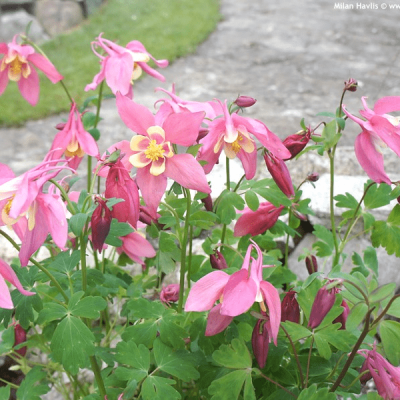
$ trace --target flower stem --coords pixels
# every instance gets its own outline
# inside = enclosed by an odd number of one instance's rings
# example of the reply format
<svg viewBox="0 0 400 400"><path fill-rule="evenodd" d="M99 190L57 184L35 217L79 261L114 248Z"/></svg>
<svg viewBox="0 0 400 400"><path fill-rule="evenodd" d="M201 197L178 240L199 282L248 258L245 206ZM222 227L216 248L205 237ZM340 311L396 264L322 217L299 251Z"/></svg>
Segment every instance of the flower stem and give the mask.
<svg viewBox="0 0 400 400"><path fill-rule="evenodd" d="M80 246L81 262L82 282L82 289L85 293L87 289L87 277L86 258L86 246L84 234L83 232L80 237Z"/></svg>
<svg viewBox="0 0 400 400"><path fill-rule="evenodd" d="M294 394L284 387L270 378L265 375L261 373L260 374L263 378L277 386L286 392L290 395L295 398L297 398Z"/></svg>
<svg viewBox="0 0 400 400"><path fill-rule="evenodd" d="M305 383L304 387L307 388L308 386L309 373L310 367L311 356L314 342L314 336L312 336L311 341L308 358L307 364L306 377Z"/></svg>
<svg viewBox="0 0 400 400"><path fill-rule="evenodd" d="M178 313L182 313L183 304L184 288L186 264L186 251L188 239L189 224L189 220L191 207L191 199L190 190L184 189L185 196L187 200L187 206L185 220L183 233L183 237L180 242L181 248L180 286L179 293L178 310L177 308Z"/></svg>
<svg viewBox="0 0 400 400"><path fill-rule="evenodd" d="M94 372L95 377L98 387L99 390L102 397L103 398L105 398L106 394L105 386L102 378L100 369L96 360L95 356L90 356L90 360L93 372Z"/></svg>
<svg viewBox="0 0 400 400"><path fill-rule="evenodd" d="M226 186L229 191L230 191L230 161L228 157L226 157Z"/></svg>
<svg viewBox="0 0 400 400"><path fill-rule="evenodd" d="M335 222L334 207L334 159L336 146L328 151L328 155L330 160L330 211L331 227L333 238L334 245L335 249L335 254L332 267L336 266L339 261L340 254L336 228Z"/></svg>

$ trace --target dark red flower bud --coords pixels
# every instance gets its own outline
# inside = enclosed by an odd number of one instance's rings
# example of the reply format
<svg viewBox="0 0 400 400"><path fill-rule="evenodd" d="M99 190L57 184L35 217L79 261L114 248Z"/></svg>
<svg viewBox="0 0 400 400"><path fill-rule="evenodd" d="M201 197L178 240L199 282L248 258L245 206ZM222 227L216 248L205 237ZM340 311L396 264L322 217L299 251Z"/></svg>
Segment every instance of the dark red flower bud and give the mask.
<svg viewBox="0 0 400 400"><path fill-rule="evenodd" d="M263 319L259 319L256 324L253 330L252 337L252 345L253 353L256 359L258 364L261 369L265 367L268 354L269 346L269 335L267 325L270 322Z"/></svg>
<svg viewBox="0 0 400 400"><path fill-rule="evenodd" d="M91 226L92 232L91 239L94 249L101 253L104 243L110 230L112 219L112 215L110 210L107 206L105 201L99 197L96 197L95 201L98 205L97 207L93 212L91 219Z"/></svg>
<svg viewBox="0 0 400 400"><path fill-rule="evenodd" d="M14 326L14 332L15 336L14 347L26 341L26 332L19 323ZM21 348L16 350L15 351L23 357L25 356L27 351L27 347L25 346Z"/></svg>
<svg viewBox="0 0 400 400"><path fill-rule="evenodd" d="M222 270L228 268L228 266L224 257L220 251L215 250L214 252L215 253L210 255L210 262L213 269Z"/></svg>
<svg viewBox="0 0 400 400"><path fill-rule="evenodd" d="M326 286L323 286L317 293L316 297L312 306L310 317L308 325L311 329L317 328L328 313L332 308L335 302L336 296L336 289L330 289L328 290Z"/></svg>
<svg viewBox="0 0 400 400"><path fill-rule="evenodd" d="M207 197L201 199L201 200L204 205L206 210L210 212L214 211L213 210L213 202L210 194L208 194Z"/></svg>
<svg viewBox="0 0 400 400"><path fill-rule="evenodd" d="M202 126L199 130L198 136L196 140L197 143L206 136L209 132L210 131L206 128L202 128Z"/></svg>
<svg viewBox="0 0 400 400"><path fill-rule="evenodd" d="M294 195L293 183L292 182L289 171L284 161L278 158L271 153L265 153L264 158L267 168L278 187L279 187L286 196L290 197Z"/></svg>
<svg viewBox="0 0 400 400"><path fill-rule="evenodd" d="M253 106L256 102L257 100L251 97L247 96L239 96L234 102L237 106L243 108L247 108Z"/></svg>
<svg viewBox="0 0 400 400"><path fill-rule="evenodd" d="M180 284L170 284L165 287L162 288L160 295L160 301L161 301L169 305L170 302L177 302L179 299Z"/></svg>
<svg viewBox="0 0 400 400"><path fill-rule="evenodd" d="M157 212L156 219L155 217L151 211L145 206L140 206L139 209L139 221L145 224L150 226L152 223L156 224L159 228L163 229L164 224L160 224L157 219L161 216Z"/></svg>
<svg viewBox="0 0 400 400"><path fill-rule="evenodd" d="M293 158L303 150L308 143L310 139L311 135L311 130L309 127L307 130L303 130L297 133L291 135L284 139L283 143L286 148L290 151L291 155L291 157L284 160L289 160Z"/></svg>
<svg viewBox="0 0 400 400"><path fill-rule="evenodd" d="M319 180L319 174L317 173L312 173L307 176L307 180L311 182L315 182Z"/></svg>
<svg viewBox="0 0 400 400"><path fill-rule="evenodd" d="M369 380L373 378L371 372L369 372L360 377L360 383L362 384L366 384ZM368 359L366 359L363 364L360 370L359 371L360 374L367 370L369 371Z"/></svg>
<svg viewBox="0 0 400 400"><path fill-rule="evenodd" d="M345 86L344 90L347 91L355 92L356 91L358 86L358 82L355 79L351 78L349 80L344 82Z"/></svg>
<svg viewBox="0 0 400 400"><path fill-rule="evenodd" d="M318 271L318 265L316 257L313 255L308 255L305 260L306 264L306 267L310 275Z"/></svg>
<svg viewBox="0 0 400 400"><path fill-rule="evenodd" d="M61 123L59 123L54 127L58 130L63 130L65 128L66 124L65 122Z"/></svg>
<svg viewBox="0 0 400 400"><path fill-rule="evenodd" d="M281 310L281 320L282 322L286 321L290 321L295 323L299 323L300 319L300 309L299 305L295 296L296 292L291 290L287 292L282 301Z"/></svg>
<svg viewBox="0 0 400 400"><path fill-rule="evenodd" d="M334 323L341 323L341 327L338 329L342 330L345 330L346 328L346 324L347 318L349 314L350 310L348 305L346 301L344 299L341 304L344 310L343 310L342 314L337 317L333 322Z"/></svg>

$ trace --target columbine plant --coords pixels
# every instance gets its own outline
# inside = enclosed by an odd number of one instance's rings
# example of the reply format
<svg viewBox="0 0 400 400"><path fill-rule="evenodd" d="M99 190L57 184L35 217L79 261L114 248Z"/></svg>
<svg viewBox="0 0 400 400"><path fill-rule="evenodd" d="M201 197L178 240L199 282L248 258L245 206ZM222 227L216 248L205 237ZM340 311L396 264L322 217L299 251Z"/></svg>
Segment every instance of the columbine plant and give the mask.
<svg viewBox="0 0 400 400"><path fill-rule="evenodd" d="M168 96L158 100L155 113L132 99L132 86L142 70L162 81L164 77L148 63L151 59L159 67L167 67L167 60L155 60L140 42L133 40L125 48L99 35L91 47L100 61L100 71L84 89L100 91L81 105L69 96L66 83L62 82L70 108L68 122L57 125L53 143L42 163L16 177L6 164L0 164L0 234L15 248L13 260L0 260L0 292L1 352L9 364L24 377L20 384L1 378L0 398L39 399L52 389L67 399L103 400L152 399L267 399L333 400L337 397L365 399L399 399L400 327L400 314L394 282L378 287L379 262L375 248L381 246L399 257L400 205L396 203L387 220L377 221L369 210L390 204L400 195L398 185L387 176L380 147L387 146L400 156L400 121L390 113L400 109L400 97L378 98L372 111L363 98L361 117L342 105L345 93L357 91L355 79L346 80L336 113L322 113L330 119L312 127L300 122L301 130L281 141L263 122L245 116L246 108L256 106L256 100L245 95L231 101L210 99L204 103L181 98L172 90L156 89ZM318 185L318 170L297 182L291 177L286 162L294 162L309 150L330 158L330 194L331 226L314 225L315 244L300 255L310 276L303 282L291 270L289 243L312 210L301 189L304 184ZM33 105L38 101L39 83L34 67L43 71L54 83L63 79L37 46L22 34L20 42L0 43L0 94L10 80L17 82L23 96ZM347 123L356 122L363 130L356 139L355 155L369 178L360 200L348 193L334 197L336 149ZM106 149L101 149L101 103L106 84L115 96L116 112L132 132L130 136ZM342 273L345 246L351 239L354 226L362 219L365 234L371 235L373 247L366 248L363 257L354 252L352 270ZM218 196L214 191L222 184L211 181L208 175L223 156L226 160L226 186ZM77 169L84 157L88 160L87 186L75 191ZM231 176L230 165L237 157L243 168L243 176ZM254 180L258 167L269 171L271 178ZM365 394L366 382L373 379L377 393ZM335 219L334 206L346 209L339 224ZM266 165L257 165L262 156ZM93 99L97 109L89 108Z"/></svg>

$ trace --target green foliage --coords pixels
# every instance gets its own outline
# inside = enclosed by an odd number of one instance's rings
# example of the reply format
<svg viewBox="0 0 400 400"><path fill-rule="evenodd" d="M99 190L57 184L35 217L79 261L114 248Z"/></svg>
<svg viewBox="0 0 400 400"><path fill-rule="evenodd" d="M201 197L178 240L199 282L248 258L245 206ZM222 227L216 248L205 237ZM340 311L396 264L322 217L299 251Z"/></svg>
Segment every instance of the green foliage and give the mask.
<svg viewBox="0 0 400 400"><path fill-rule="evenodd" d="M49 392L50 388L46 383L41 382L46 376L46 372L42 371L40 367L36 366L28 372L23 381L19 387L17 391L17 396L18 400L40 400L42 399L41 395L43 395Z"/></svg>

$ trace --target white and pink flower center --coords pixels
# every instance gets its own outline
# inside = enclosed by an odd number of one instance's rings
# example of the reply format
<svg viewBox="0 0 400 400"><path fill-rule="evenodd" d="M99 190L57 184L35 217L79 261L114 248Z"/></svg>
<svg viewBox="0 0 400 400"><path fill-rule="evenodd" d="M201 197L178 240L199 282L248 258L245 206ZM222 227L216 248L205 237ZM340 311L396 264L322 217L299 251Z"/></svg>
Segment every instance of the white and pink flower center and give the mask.
<svg viewBox="0 0 400 400"><path fill-rule="evenodd" d="M255 144L254 140L250 138L249 134L244 126L239 126L237 130L237 134L236 138L233 142L229 142L226 135L221 136L218 141L214 147L214 152L218 153L221 147L224 146L224 151L226 155L229 159L234 159L238 153L242 150L247 153L252 153L255 148Z"/></svg>
<svg viewBox="0 0 400 400"><path fill-rule="evenodd" d="M165 142L165 132L160 126L152 126L147 129L148 136L138 135L131 138L130 147L134 154L129 159L130 163L137 168L142 168L150 165L150 173L155 176L162 174L165 170L165 164L166 158L170 158L173 157L174 153L170 142Z"/></svg>
<svg viewBox="0 0 400 400"><path fill-rule="evenodd" d="M0 72L8 68L8 78L12 81L18 82L22 75L25 79L30 75L31 71L29 64L25 58L17 54L12 54L14 55L9 55L3 58L2 62L0 66Z"/></svg>

